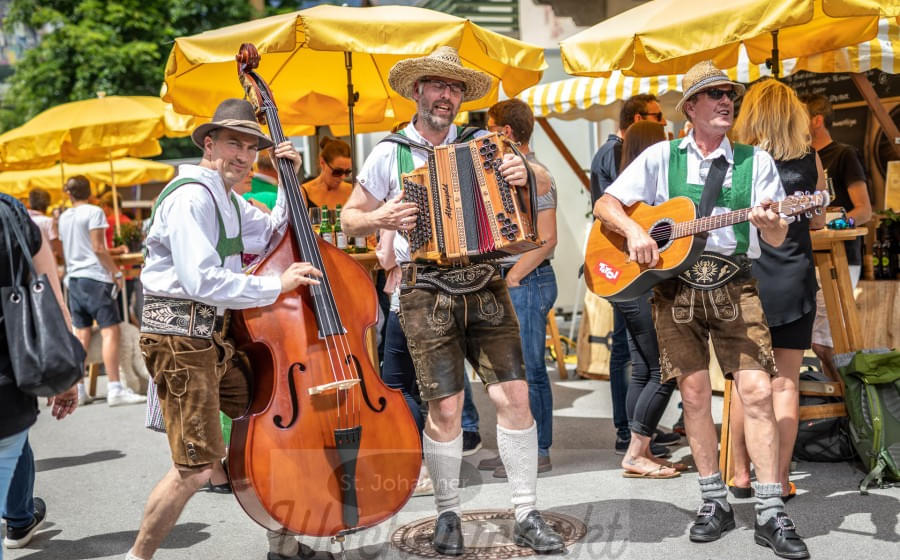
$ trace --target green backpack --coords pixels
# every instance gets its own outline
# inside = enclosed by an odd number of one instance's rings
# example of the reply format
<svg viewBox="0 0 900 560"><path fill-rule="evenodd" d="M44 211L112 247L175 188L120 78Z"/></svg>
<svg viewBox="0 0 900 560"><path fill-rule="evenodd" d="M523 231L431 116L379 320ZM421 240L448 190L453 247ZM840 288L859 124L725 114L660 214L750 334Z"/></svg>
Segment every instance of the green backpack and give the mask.
<svg viewBox="0 0 900 560"><path fill-rule="evenodd" d="M861 494L867 494L867 489L873 482L882 487L886 481L900 481L900 408L900 351L868 351L835 356L835 361L845 385L845 401L850 421L850 433L852 442L868 473L859 486Z"/></svg>

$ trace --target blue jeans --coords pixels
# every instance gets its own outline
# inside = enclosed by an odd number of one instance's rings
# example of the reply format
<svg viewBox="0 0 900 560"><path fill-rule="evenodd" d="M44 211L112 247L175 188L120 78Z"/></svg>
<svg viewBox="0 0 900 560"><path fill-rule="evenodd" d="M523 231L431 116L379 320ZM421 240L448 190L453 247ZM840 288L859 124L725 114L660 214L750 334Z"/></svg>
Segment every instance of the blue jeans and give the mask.
<svg viewBox="0 0 900 560"><path fill-rule="evenodd" d="M613 422L616 429L618 439L625 440L630 439L629 420L627 415L626 398L628 389L627 366L631 356L628 340L628 334L625 317L618 303L613 304L614 322L609 368L610 386L613 411Z"/></svg>
<svg viewBox="0 0 900 560"><path fill-rule="evenodd" d="M13 475L24 445L27 439L28 431L27 429L16 434L2 438L0 438L0 504L3 504L3 512L5 515L5 507L8 493ZM2 559L2 546L0 546L0 559Z"/></svg>
<svg viewBox="0 0 900 560"><path fill-rule="evenodd" d="M552 393L547 372L545 357L546 333L546 316L555 303L557 296L557 284L552 266L548 264L538 267L521 280L520 286L508 289L519 321L522 347L529 393L530 407L537 426L539 455L548 456L552 442L552 418L553 414Z"/></svg>
<svg viewBox="0 0 900 560"><path fill-rule="evenodd" d="M416 379L415 368L407 344L407 340L396 312L392 311L387 316L384 340L384 357L381 374L382 379L387 386L401 391L416 422L420 432L424 429L424 418L421 408L421 400Z"/></svg>
<svg viewBox="0 0 900 560"><path fill-rule="evenodd" d="M8 527L22 528L27 526L34 520L34 503L33 496L35 476L35 466L33 453L28 440L27 436L17 462L5 503L5 508L3 516L7 523Z"/></svg>
<svg viewBox="0 0 900 560"><path fill-rule="evenodd" d="M473 401L471 383L468 375L465 375L464 388L464 401L462 413L462 419L461 423L463 431L470 432L479 432L479 415Z"/></svg>

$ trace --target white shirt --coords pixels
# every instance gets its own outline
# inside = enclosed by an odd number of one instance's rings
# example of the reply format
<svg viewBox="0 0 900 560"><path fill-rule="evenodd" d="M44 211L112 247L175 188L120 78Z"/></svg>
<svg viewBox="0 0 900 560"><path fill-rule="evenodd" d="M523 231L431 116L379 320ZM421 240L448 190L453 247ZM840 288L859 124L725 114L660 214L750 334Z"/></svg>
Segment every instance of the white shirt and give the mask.
<svg viewBox="0 0 900 560"><path fill-rule="evenodd" d="M271 214L266 214L245 201L242 197L236 196L240 213L240 224L233 204L217 171L194 165L181 165L176 179L191 178L207 186L209 190L198 184L185 184L166 197L158 207L146 239L147 255L141 277L145 294L193 300L218 307L220 315L225 309L240 309L265 306L274 303L281 291L280 276L251 276L243 273L241 255L229 255L222 264L216 249L219 228L214 205L218 207L228 238L237 236L240 228L245 253L262 254L272 235L286 223L285 201L279 188L276 204Z"/></svg>
<svg viewBox="0 0 900 560"><path fill-rule="evenodd" d="M47 239L50 241L55 240L57 237L53 230L53 219L50 217L40 212L28 208L28 213L32 220L39 228Z"/></svg>
<svg viewBox="0 0 900 560"><path fill-rule="evenodd" d="M67 278L86 278L107 283L112 283L113 279L107 270L100 262L93 248L90 234L91 230L104 230L108 228L108 222L104 213L100 207L89 204L83 204L66 210L60 215L58 229L66 263Z"/></svg>
<svg viewBox="0 0 900 560"><path fill-rule="evenodd" d="M623 205L628 206L640 201L654 206L669 200L668 181L668 169L670 150L669 142L663 141L647 148L625 169L605 192L619 200ZM694 140L693 131L680 142L680 148L687 148L687 183L703 185L713 160L724 154L729 166L723 184L723 189L731 188L732 174L734 162L732 146L726 136L716 149L704 157ZM785 195L773 158L766 152L754 146L751 201L753 207L766 198L776 201L784 199ZM705 250L731 256L737 245L732 226L709 231ZM760 252L757 229L751 223L747 256L752 259L759 258ZM730 212L730 208L714 207L712 216Z"/></svg>
<svg viewBox="0 0 900 560"><path fill-rule="evenodd" d="M396 142L381 142L376 145L365 161L357 177L359 184L377 199L385 202L394 198L400 193L401 189L398 176L397 150L399 146ZM404 236L397 234L394 241L394 249L397 263L410 262L410 257L408 242ZM418 143L433 146L428 140L421 136L415 128L413 119L404 130L405 135L411 140ZM428 153L414 147L411 151L415 169L426 165ZM457 136L457 125L451 125L447 135L440 146L454 142ZM475 133L475 138L488 134L486 130Z"/></svg>

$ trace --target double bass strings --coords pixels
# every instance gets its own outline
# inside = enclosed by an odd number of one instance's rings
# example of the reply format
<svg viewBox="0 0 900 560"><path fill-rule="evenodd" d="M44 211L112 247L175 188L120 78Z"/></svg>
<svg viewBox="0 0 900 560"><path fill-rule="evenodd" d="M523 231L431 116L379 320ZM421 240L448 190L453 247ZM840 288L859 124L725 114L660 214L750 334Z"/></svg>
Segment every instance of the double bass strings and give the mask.
<svg viewBox="0 0 900 560"><path fill-rule="evenodd" d="M319 286L308 286L315 307L317 320L322 322L321 326L334 381L345 381L359 376L345 370L350 366L344 357L350 358L351 352L340 318L321 255L312 233L312 229L306 213L301 210L300 188L291 163L276 157L285 188L297 240L301 246L301 257L306 257L323 275ZM335 392L338 426L346 428L359 422L359 402L358 391L352 391L352 407L349 398L344 400L342 405L341 388ZM277 108L269 95L268 89L260 86L259 91L271 134L276 145L286 140L277 113ZM258 84L263 81L253 72L248 72ZM328 332L339 333L332 335Z"/></svg>

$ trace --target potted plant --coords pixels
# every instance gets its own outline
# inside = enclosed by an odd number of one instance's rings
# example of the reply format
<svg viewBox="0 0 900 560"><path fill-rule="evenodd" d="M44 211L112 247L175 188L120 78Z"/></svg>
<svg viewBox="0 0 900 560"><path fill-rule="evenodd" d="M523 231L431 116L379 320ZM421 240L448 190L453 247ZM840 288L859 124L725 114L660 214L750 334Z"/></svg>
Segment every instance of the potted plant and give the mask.
<svg viewBox="0 0 900 560"><path fill-rule="evenodd" d="M113 241L115 246L124 245L128 247L129 252L139 252L142 250L143 234L141 227L141 222L129 222L120 225L119 233L113 235Z"/></svg>

